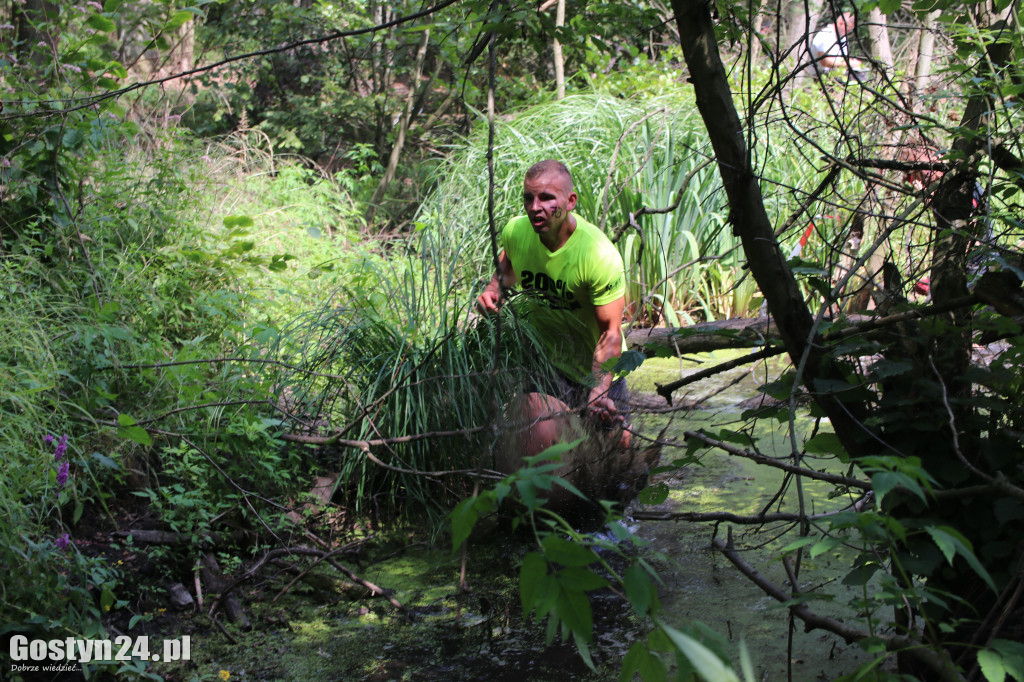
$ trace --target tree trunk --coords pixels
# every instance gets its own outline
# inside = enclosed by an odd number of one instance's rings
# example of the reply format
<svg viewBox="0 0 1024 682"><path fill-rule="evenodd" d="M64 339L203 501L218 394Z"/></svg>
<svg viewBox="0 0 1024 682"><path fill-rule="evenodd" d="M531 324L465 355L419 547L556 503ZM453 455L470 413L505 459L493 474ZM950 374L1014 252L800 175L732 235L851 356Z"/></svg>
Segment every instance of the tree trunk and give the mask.
<svg viewBox="0 0 1024 682"><path fill-rule="evenodd" d="M873 8L868 15L867 29L871 57L877 62L884 65L887 73L891 74L894 65L886 18L878 8Z"/></svg>
<svg viewBox="0 0 1024 682"><path fill-rule="evenodd" d="M170 61L170 67L174 72L179 73L189 71L193 68L194 60L195 26L195 21L190 19L183 24L178 30L178 42L173 51L173 57Z"/></svg>
<svg viewBox="0 0 1024 682"><path fill-rule="evenodd" d="M424 31L422 42L417 53L414 72L411 78L406 98L405 105L399 120L397 136L389 157L387 168L372 197L369 202L366 218L368 225L373 222L384 194L395 176L413 113L413 105L416 100L418 88L424 87L420 82L423 72L423 66L429 43L430 29Z"/></svg>
<svg viewBox="0 0 1024 682"><path fill-rule="evenodd" d="M678 24L682 48L696 96L698 108L708 130L730 206L729 220L740 239L752 273L765 297L769 311L777 324L784 344L794 364L803 366L803 384L827 413L836 432L852 454L861 449L863 430L857 422L864 406L839 401L834 395L823 393L818 385L820 381L843 381L843 372L824 352L813 319L775 237L744 140L744 129L735 108L725 69L720 57L708 5L700 0L673 0L672 4Z"/></svg>
<svg viewBox="0 0 1024 682"><path fill-rule="evenodd" d="M922 19L923 25L918 44L917 58L914 70L912 101L916 111L919 106L921 92L926 92L930 84L935 44L935 30L936 22L940 13L936 10L926 14Z"/></svg>
<svg viewBox="0 0 1024 682"><path fill-rule="evenodd" d="M805 5L801 2L787 2L783 5L783 0L779 0L779 15L781 39L780 51L784 53L791 48L790 54L794 61L803 59L803 55L807 50L807 41L812 28L808 15L804 10Z"/></svg>
<svg viewBox="0 0 1024 682"><path fill-rule="evenodd" d="M553 49L554 69L556 85L556 99L560 100L565 97L564 59L561 44L557 37L554 37L552 45ZM556 30L564 26L565 20L565 0L558 0L556 8L556 18L555 22Z"/></svg>

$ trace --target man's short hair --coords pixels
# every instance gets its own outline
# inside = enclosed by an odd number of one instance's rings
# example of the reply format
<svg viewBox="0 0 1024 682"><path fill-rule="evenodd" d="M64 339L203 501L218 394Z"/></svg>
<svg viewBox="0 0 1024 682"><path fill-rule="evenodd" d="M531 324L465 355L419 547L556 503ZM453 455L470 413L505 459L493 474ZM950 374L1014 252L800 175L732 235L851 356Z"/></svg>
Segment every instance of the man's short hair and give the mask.
<svg viewBox="0 0 1024 682"><path fill-rule="evenodd" d="M571 174L568 168L562 162L552 159L548 159L536 163L528 169L525 175L525 179L531 180L550 172L557 172L562 174L568 178L570 192L573 188L573 183Z"/></svg>

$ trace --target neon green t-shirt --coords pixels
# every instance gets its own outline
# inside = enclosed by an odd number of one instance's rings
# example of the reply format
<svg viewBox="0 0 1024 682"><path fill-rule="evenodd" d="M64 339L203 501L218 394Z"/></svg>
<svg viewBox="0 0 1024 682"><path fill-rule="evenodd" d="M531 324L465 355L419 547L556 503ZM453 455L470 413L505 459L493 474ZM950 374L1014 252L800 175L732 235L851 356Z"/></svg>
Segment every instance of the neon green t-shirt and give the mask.
<svg viewBox="0 0 1024 682"><path fill-rule="evenodd" d="M524 216L510 220L501 233L501 243L516 275L518 287L526 297L523 313L538 332L549 354L548 359L569 378L585 384L592 373L593 355L600 336L594 310L595 306L611 303L625 294L625 283L623 262L616 248L602 231L576 215L576 228L565 244L555 252L550 252L533 229L528 217Z"/></svg>

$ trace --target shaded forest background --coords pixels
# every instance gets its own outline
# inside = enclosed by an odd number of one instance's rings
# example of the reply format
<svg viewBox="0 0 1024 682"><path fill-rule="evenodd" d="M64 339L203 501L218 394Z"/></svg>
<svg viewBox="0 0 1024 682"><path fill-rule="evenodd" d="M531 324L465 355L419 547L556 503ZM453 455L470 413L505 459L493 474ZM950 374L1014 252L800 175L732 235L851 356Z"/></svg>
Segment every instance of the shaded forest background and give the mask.
<svg viewBox="0 0 1024 682"><path fill-rule="evenodd" d="M324 554L350 540L357 527L414 521L436 537L456 502L455 541L514 488L488 467L494 415L533 356L529 329L510 316L496 326L474 318L468 305L494 265L493 229L517 212L521 172L540 157L560 157L574 170L582 213L612 236L627 262L629 324L677 327L768 312L777 327L757 341L749 362L784 353L793 364L783 380L763 388L777 402L716 433L692 432L666 466L681 468L710 447L761 461L752 421L772 419L783 432L807 402L820 427L808 441L791 431L792 453L779 499L797 500L798 514L774 521L799 528L803 539L786 550L789 586L762 586L803 622L855 641L916 679L1024 679L1020 597L1024 587L1020 385L1021 259L1021 9L1016 3L704 4L698 2L390 3L306 2L60 2L13 0L1 3L0 326L0 431L4 632L96 637L144 619L136 597L147 585L189 575L202 547L217 545L227 563L248 566L267 549L314 541ZM524 608L548 618L587 655L591 622L579 600L608 582L596 539L564 529L547 535L521 569ZM713 680L743 674L660 620L650 570L611 574L651 632L626 658L624 675L664 676L663 652ZM841 544L861 552L847 580L865 587L846 624L816 617L799 585L802 561ZM138 518L182 541L153 547L157 576L132 576L90 541L92 531L121 527ZM871 65L862 81L842 69L817 78L807 56L808 38L840 9L857 12L849 52ZM799 483L838 463L846 469L833 494L850 502L844 514L812 519ZM333 515L301 514L316 475L337 474ZM758 519L717 518L757 527L769 521L767 508ZM716 540L718 552L737 559L735 545ZM872 663L863 675L896 676Z"/></svg>

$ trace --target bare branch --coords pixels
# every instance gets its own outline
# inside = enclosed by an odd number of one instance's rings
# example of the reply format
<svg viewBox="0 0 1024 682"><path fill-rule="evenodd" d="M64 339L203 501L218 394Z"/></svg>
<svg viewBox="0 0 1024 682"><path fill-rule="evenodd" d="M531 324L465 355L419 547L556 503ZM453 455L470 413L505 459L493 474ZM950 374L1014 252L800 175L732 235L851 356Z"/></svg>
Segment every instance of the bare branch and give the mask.
<svg viewBox="0 0 1024 682"><path fill-rule="evenodd" d="M844 476L817 471L796 466L781 460L777 460L757 452L749 450L715 439L700 432L687 430L683 432L686 437L701 441L710 446L724 451L731 455L743 457L757 463L783 470L793 474L838 485L868 491L873 489L870 482Z"/></svg>
<svg viewBox="0 0 1024 682"><path fill-rule="evenodd" d="M887 650L905 652L927 666L938 675L937 680L952 682L965 682L965 678L957 672L954 665L943 651L927 648L916 639L899 635L892 635L881 638ZM822 629L837 635L849 644L871 637L872 633L855 629L835 619L815 613L805 603L789 604L790 613L804 622L806 630ZM713 547L719 551L745 576L772 598L787 605L791 602L791 596L769 580L741 557L733 545L730 533L728 544L717 538L712 540Z"/></svg>

